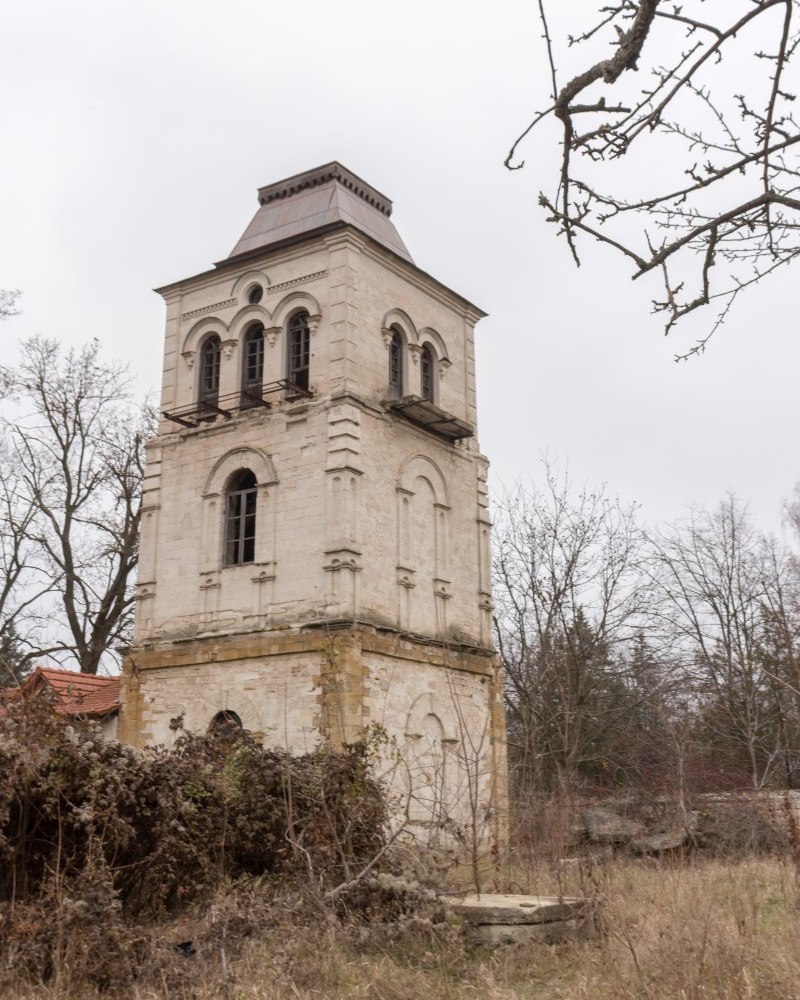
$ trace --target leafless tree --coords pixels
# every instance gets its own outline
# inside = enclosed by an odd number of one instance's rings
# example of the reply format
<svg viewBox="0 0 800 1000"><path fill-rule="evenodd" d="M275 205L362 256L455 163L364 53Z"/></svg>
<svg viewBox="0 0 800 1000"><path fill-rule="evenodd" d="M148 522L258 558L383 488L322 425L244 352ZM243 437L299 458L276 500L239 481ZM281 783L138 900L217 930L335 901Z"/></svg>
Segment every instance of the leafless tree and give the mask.
<svg viewBox="0 0 800 1000"><path fill-rule="evenodd" d="M538 790L568 790L579 771L606 767L620 722L632 705L623 695L624 672L614 654L641 629L648 597L640 564L642 536L634 511L609 499L601 492L575 491L547 467L544 486L519 486L498 504L495 534L496 633L508 684L508 724L512 762L521 772L523 781Z"/></svg>
<svg viewBox="0 0 800 1000"><path fill-rule="evenodd" d="M787 665L782 652L780 666L768 653L775 641L776 614L784 585L785 561L755 529L746 506L731 494L714 511L694 510L687 519L662 530L656 538L655 577L662 598L661 613L665 629L673 629L684 649L696 682L701 723L708 737L706 742L733 753L748 770L753 789L758 789L770 780L785 747L781 723L781 702L775 684L776 670L783 671Z"/></svg>
<svg viewBox="0 0 800 1000"><path fill-rule="evenodd" d="M0 441L0 687L12 683L26 673L28 664L35 656L44 651L42 640L48 621L45 598L53 591L54 582L46 567L43 555L31 538L37 513L36 503L25 490L19 465L10 442L5 435Z"/></svg>
<svg viewBox="0 0 800 1000"><path fill-rule="evenodd" d="M42 640L39 629L28 629L26 636L31 656L46 653L75 660L83 672L96 673L104 657L128 639L133 611L131 586L137 562L144 441L151 433L152 413L132 404L129 378L123 366L101 360L96 341L78 351L62 352L55 341L37 338L24 342L19 366L0 370L3 386L16 405L15 419L4 418L2 428L12 472L2 499L7 548L3 569L11 607L23 608L12 621L19 636L22 617L39 625L43 614L49 613L54 624ZM44 600L49 594L61 607L57 613Z"/></svg>
<svg viewBox="0 0 800 1000"><path fill-rule="evenodd" d="M800 541L800 484L795 486L793 498L785 505L785 511L786 521L794 533L796 540ZM798 569L800 572L800 565Z"/></svg>
<svg viewBox="0 0 800 1000"><path fill-rule="evenodd" d="M771 538L764 540L763 557L765 572L765 591L762 610L763 630L761 654L763 667L770 683L772 699L775 707L781 750L782 782L789 788L800 788L800 578L796 555L775 539Z"/></svg>
<svg viewBox="0 0 800 1000"><path fill-rule="evenodd" d="M653 302L655 310L665 315L667 333L680 319L711 302L720 307L709 332L678 358L701 351L742 291L796 258L800 251L798 228L800 161L797 156L800 131L791 111L796 92L791 63L800 38L796 0L604 0L592 18L580 13L580 29L562 44L551 26L575 8L538 1L551 87L550 103L537 114L509 152L505 165L518 170L517 147L533 128L552 115L559 123L562 150L551 193L541 193L539 202L566 240L577 264L579 236L585 235L624 256L632 264L634 279L656 271L663 281L663 294Z"/></svg>
<svg viewBox="0 0 800 1000"><path fill-rule="evenodd" d="M21 294L19 290L6 290L0 289L0 320L9 318L18 314L17 301Z"/></svg>

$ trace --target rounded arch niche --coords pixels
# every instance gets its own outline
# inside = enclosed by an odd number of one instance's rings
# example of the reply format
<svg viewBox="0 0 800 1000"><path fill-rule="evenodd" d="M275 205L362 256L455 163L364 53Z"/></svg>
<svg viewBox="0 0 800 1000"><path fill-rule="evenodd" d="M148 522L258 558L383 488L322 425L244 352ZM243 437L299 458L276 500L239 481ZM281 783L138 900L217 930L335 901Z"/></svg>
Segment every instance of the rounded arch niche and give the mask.
<svg viewBox="0 0 800 1000"><path fill-rule="evenodd" d="M202 502L201 559L201 574L206 578L205 585L211 586L218 572L224 568L226 572L231 568L261 566L273 563L274 557L276 504L274 495L278 480L271 458L258 448L242 447L228 452L216 462L206 482ZM225 520L225 491L232 478L245 471L253 474L256 484L255 535L252 558L245 563L229 563L226 559Z"/></svg>
<svg viewBox="0 0 800 1000"><path fill-rule="evenodd" d="M415 455L404 463L401 469L398 484L400 489L410 494L414 494L416 481L420 478L427 480L433 492L436 504L449 507L447 488L445 478L438 466L428 457L421 455Z"/></svg>
<svg viewBox="0 0 800 1000"><path fill-rule="evenodd" d="M316 298L307 292L297 291L289 293L275 307L272 314L272 324L277 327L283 327L294 314L300 311L305 311L308 315L308 320L311 333L314 333L320 320L321 308Z"/></svg>
<svg viewBox="0 0 800 1000"><path fill-rule="evenodd" d="M438 727L432 724L432 716L441 728L441 741L455 743L458 739L456 727L452 718L452 713L445 711L432 691L426 691L418 696L412 704L406 722L406 738L417 739L427 734L435 731Z"/></svg>
<svg viewBox="0 0 800 1000"><path fill-rule="evenodd" d="M265 453L258 449L246 447L233 450L227 453L216 462L206 482L204 493L206 497L215 496L222 493L227 483L234 474L243 469L248 469L252 471L259 487L275 485L278 481L274 466L270 457Z"/></svg>
<svg viewBox="0 0 800 1000"><path fill-rule="evenodd" d="M404 311L400 309L392 309L385 314L382 323L382 331L388 331L393 327L397 327L405 336L406 344L416 344L418 341L418 335L415 325L409 315Z"/></svg>
<svg viewBox="0 0 800 1000"><path fill-rule="evenodd" d="M412 822L439 823L446 821L450 811L449 787L454 777L451 773L454 762L451 752L458 743L457 731L452 718L453 713L440 703L430 690L417 697L411 707L406 726L407 749L404 757L410 818Z"/></svg>

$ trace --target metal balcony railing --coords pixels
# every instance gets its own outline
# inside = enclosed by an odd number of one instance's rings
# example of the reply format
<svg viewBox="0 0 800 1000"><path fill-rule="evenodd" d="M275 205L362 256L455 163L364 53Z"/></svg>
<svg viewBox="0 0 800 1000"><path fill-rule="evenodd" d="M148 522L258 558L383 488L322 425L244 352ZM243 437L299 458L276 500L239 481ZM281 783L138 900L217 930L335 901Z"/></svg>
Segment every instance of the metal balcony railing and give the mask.
<svg viewBox="0 0 800 1000"><path fill-rule="evenodd" d="M212 399L202 399L183 407L162 411L162 417L188 428L195 428L220 416L230 420L238 412L257 407L272 409L276 394L283 393L283 398L287 400L313 397L313 392L288 379L282 379L264 385L259 393L250 389L243 389L236 392Z"/></svg>

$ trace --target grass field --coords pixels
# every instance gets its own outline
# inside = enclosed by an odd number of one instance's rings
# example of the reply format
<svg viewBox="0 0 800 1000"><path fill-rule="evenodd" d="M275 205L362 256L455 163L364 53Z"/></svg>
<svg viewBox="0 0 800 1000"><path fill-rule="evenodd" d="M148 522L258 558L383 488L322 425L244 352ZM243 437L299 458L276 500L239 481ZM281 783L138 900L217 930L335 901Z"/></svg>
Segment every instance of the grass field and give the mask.
<svg viewBox="0 0 800 1000"><path fill-rule="evenodd" d="M772 859L654 863L617 859L593 864L569 862L556 867L522 863L513 866L514 886L522 891L588 893L598 908L600 934L592 941L551 946L535 944L504 947L493 951L467 949L456 926L429 921L427 913L392 924L362 924L331 918L310 893L276 896L264 885L250 883L232 887L181 920L144 930L140 941L131 941L132 953L141 955L134 983L116 990L112 982L102 994L83 987L72 971L71 946L66 946L58 969L48 986L27 986L8 967L0 973L0 994L7 1000L124 996L137 1000L280 998L368 998L372 1000L438 1000L543 998L677 998L800 998L800 899L793 865ZM173 946L190 939L197 953L185 958Z"/></svg>

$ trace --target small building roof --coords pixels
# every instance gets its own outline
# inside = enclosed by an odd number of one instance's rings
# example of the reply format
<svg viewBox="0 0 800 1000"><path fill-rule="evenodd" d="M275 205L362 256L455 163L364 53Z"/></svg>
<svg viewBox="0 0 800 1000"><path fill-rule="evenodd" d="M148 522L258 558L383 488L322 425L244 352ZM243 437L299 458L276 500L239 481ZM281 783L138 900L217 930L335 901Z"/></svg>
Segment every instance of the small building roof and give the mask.
<svg viewBox="0 0 800 1000"><path fill-rule="evenodd" d="M51 695L56 711L64 714L92 718L102 718L118 710L120 706L120 677L104 677L52 668L38 666L20 687L3 691L2 703L45 693ZM0 702L0 718L5 713Z"/></svg>
<svg viewBox="0 0 800 1000"><path fill-rule="evenodd" d="M318 232L344 225L352 226L410 263L414 262L391 220L392 202L382 194L351 171L335 161L258 189L260 207L228 257L228 261L276 245L298 241Z"/></svg>

